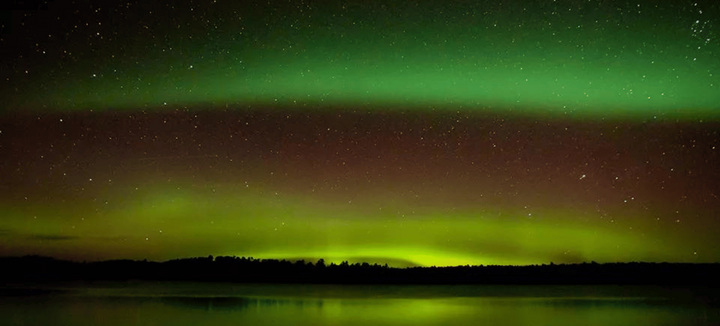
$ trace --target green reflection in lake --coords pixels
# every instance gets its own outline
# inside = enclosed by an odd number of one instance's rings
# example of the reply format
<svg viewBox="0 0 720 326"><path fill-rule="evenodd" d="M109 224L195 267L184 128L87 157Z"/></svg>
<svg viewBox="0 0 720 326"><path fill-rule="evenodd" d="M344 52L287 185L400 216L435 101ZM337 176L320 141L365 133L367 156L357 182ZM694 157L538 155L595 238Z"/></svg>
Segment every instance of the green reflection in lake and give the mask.
<svg viewBox="0 0 720 326"><path fill-rule="evenodd" d="M224 293L220 296L187 287L181 290L174 288L154 294L149 293L160 288L150 286L143 291L112 288L24 295L17 293L0 297L0 314L3 325L338 325L627 325L718 325L720 320L717 306L673 293L661 295L648 289L637 289L625 293L625 297L612 296L602 289L594 289L605 294L593 298L585 288L566 288L560 291L552 287L535 288L526 296L517 296L522 287L470 287L459 292L460 288L433 287L428 290L422 287L415 287L411 290L391 287L390 293L385 287L322 287L318 290L312 287L296 288L280 288L269 286L240 287L236 296ZM273 296L260 296L264 287ZM647 297L634 296L644 291L648 293ZM293 297L284 292L297 291ZM538 296L544 290L549 296ZM579 295L573 297L566 295L574 292ZM253 296L243 294L254 291Z"/></svg>

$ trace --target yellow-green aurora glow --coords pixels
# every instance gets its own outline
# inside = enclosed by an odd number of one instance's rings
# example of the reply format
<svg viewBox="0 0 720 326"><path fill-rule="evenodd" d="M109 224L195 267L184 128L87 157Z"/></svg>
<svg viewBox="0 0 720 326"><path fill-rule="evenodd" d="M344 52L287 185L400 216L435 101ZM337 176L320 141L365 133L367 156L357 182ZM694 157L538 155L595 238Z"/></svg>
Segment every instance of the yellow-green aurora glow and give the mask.
<svg viewBox="0 0 720 326"><path fill-rule="evenodd" d="M515 216L490 207L424 208L374 200L371 208L362 202L330 205L313 199L247 190L201 192L183 191L173 187L140 191L119 203L113 203L101 213L89 212L84 207L71 207L60 213L56 207L31 207L22 212L2 211L8 227L21 234L62 234L66 239L48 237L45 242L60 241L66 244L49 249L50 254L72 258L76 254L104 257L108 252L135 257L139 255L157 259L212 253L263 258L313 259L324 258L327 262L358 261L385 262L394 266L489 264L534 264L551 262L658 260L674 260L693 246L650 234L641 237L629 230L620 230L601 225L603 221L574 222L579 212L548 208L536 211L532 218ZM48 246L39 236L3 246L46 251Z"/></svg>
<svg viewBox="0 0 720 326"><path fill-rule="evenodd" d="M38 254L77 260L129 258L163 260L190 256L225 255L265 258L387 263L392 266L636 261L719 262L720 197L720 58L717 2L500 1L240 1L184 2L111 0L95 4L52 1L45 10L8 12L1 28L0 99L0 255Z"/></svg>

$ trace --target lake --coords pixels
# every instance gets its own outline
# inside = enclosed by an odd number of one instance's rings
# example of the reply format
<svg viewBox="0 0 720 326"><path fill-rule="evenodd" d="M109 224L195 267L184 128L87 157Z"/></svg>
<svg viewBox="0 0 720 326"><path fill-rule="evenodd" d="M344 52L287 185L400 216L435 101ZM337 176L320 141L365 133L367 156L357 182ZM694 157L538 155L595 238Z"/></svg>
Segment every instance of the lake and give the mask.
<svg viewBox="0 0 720 326"><path fill-rule="evenodd" d="M487 286L480 285L460 286L399 286L271 285L204 283L156 283L131 282L121 283L68 284L38 287L8 286L0 287L0 325L376 325L634 325L720 325L720 311L715 290L699 288L670 288L639 286Z"/></svg>

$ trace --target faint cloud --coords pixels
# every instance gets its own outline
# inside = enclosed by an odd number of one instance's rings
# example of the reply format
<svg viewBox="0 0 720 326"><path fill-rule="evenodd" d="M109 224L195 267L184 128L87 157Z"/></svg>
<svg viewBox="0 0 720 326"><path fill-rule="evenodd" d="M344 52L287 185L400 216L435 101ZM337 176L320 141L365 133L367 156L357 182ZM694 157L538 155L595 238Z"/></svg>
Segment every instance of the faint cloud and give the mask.
<svg viewBox="0 0 720 326"><path fill-rule="evenodd" d="M94 236L93 237L89 237L87 238L93 240L108 241L125 241L132 237L126 236Z"/></svg>
<svg viewBox="0 0 720 326"><path fill-rule="evenodd" d="M65 241L79 239L79 237L75 236L71 236L52 234L35 234L37 235L32 235L27 238L38 240L55 241Z"/></svg>

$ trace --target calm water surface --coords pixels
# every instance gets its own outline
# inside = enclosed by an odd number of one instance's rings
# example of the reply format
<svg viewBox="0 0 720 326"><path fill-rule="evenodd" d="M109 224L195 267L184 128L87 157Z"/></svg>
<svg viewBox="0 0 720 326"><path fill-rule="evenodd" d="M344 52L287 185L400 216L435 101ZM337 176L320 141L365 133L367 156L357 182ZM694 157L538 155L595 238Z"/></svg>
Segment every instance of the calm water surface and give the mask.
<svg viewBox="0 0 720 326"><path fill-rule="evenodd" d="M704 289L673 289L649 287L591 286L370 286L258 285L165 283L104 283L45 287L30 290L26 287L5 287L0 289L0 325L483 325L720 325L720 310L714 299L715 291Z"/></svg>

